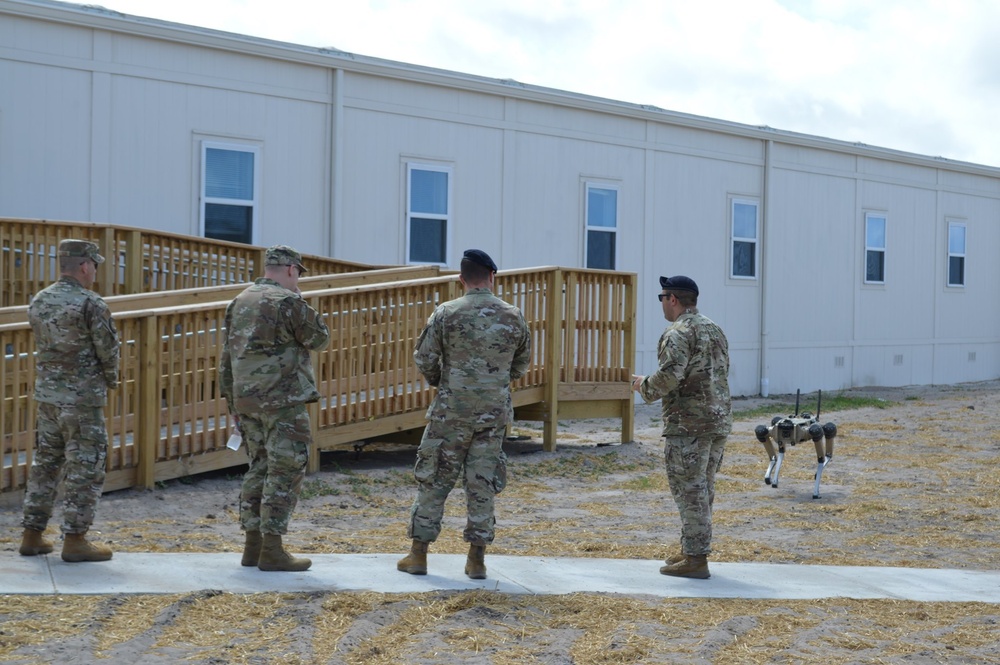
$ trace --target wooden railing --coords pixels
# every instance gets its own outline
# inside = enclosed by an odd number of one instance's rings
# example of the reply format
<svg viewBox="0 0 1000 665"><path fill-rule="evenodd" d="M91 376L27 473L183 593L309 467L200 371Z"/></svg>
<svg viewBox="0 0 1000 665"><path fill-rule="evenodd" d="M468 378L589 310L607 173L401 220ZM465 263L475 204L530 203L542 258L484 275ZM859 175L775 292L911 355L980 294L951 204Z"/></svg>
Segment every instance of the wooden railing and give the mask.
<svg viewBox="0 0 1000 665"><path fill-rule="evenodd" d="M0 307L26 305L33 294L59 277L57 250L60 240L71 238L97 242L106 260L99 268L94 290L105 296L158 292L247 283L260 275L266 248L223 241L103 224L16 219L0 219ZM375 266L303 254L303 263L311 274L327 275L368 270Z"/></svg>
<svg viewBox="0 0 1000 665"><path fill-rule="evenodd" d="M227 300L119 311L114 316L122 342L121 387L110 393L106 413L111 442L105 490L119 489L247 463L244 451L233 452L224 447L230 431L226 406L218 391L218 366ZM635 274L553 268L501 271L496 279L496 294L521 308L532 333L532 362L526 375L514 383L516 418L543 421L544 448L554 450L559 419L611 417L622 419L622 442L633 439L631 368L635 354ZM322 400L311 407L315 433L311 469L318 467L318 451L380 438L411 438L423 428L425 412L433 393L412 363L412 350L426 320L436 304L459 295L460 287L453 275L305 291L305 297L324 315L333 335L329 346L313 355ZM0 419L3 464L0 473L0 493L23 489L34 440L34 343L30 326L21 321L0 325L0 385L3 391Z"/></svg>
<svg viewBox="0 0 1000 665"><path fill-rule="evenodd" d="M105 301L113 313L170 307L180 307L200 303L230 300L250 284L244 283L210 288L199 288L153 293L114 296L106 297ZM438 266L421 265L374 269L358 272L300 277L299 288L304 292L392 281L439 276L442 272ZM0 308L0 324L27 322L27 305Z"/></svg>

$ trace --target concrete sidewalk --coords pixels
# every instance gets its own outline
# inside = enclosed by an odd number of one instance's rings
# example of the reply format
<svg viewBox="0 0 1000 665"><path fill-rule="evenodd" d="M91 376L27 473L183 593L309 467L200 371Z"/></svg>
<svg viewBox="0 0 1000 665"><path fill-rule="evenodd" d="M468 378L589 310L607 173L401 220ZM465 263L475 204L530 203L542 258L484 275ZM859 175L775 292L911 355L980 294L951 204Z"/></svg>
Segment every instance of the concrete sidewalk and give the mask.
<svg viewBox="0 0 1000 665"><path fill-rule="evenodd" d="M67 564L57 555L23 557L14 552L0 554L0 594L146 594L183 593L209 589L236 593L336 591L368 591L395 593L482 589L514 594L609 593L681 598L815 599L833 597L1000 603L1000 571L987 571L711 562L711 580L690 580L661 576L660 561L487 555L488 579L476 581L464 576L465 555L431 554L428 559L430 574L421 577L398 572L394 566L402 554L313 554L313 568L303 573L267 572L240 566L240 553L116 553L110 562Z"/></svg>

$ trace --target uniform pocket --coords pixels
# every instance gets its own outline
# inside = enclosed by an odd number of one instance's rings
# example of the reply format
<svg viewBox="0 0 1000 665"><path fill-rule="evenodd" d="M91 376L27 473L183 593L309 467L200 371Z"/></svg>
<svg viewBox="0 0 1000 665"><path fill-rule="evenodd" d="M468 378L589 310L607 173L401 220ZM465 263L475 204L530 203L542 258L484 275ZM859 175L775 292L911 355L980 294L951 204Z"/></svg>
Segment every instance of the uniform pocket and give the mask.
<svg viewBox="0 0 1000 665"><path fill-rule="evenodd" d="M507 485L507 456L502 450L498 456L493 478L492 483L496 494L500 494Z"/></svg>
<svg viewBox="0 0 1000 665"><path fill-rule="evenodd" d="M429 439L422 442L418 448L414 471L414 476L418 483L424 484L432 481L435 477L437 473L440 448L442 441L441 439Z"/></svg>

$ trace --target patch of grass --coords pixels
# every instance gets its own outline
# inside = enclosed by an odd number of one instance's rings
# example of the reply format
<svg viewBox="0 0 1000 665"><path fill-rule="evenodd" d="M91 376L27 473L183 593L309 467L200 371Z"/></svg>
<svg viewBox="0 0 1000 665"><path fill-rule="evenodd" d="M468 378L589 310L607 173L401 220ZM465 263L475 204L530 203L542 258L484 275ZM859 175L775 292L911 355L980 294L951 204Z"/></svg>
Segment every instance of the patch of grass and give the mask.
<svg viewBox="0 0 1000 665"><path fill-rule="evenodd" d="M665 483L665 474L660 474L654 477L650 475L644 475L635 477L623 482L620 486L625 489L639 491L662 490Z"/></svg>
<svg viewBox="0 0 1000 665"><path fill-rule="evenodd" d="M519 476L526 477L550 476L569 477L582 477L595 478L613 474L634 472L641 467L637 462L620 459L616 452L602 455L591 455L577 454L547 460L534 464L516 465L516 472Z"/></svg>
<svg viewBox="0 0 1000 665"><path fill-rule="evenodd" d="M331 486L322 480L318 479L310 479L303 482L300 492L300 499L308 499L323 496L335 496L341 493L340 489L335 487Z"/></svg>
<svg viewBox="0 0 1000 665"><path fill-rule="evenodd" d="M353 493L360 498L370 498L372 494L371 484L368 479L357 475L352 475L347 478Z"/></svg>
<svg viewBox="0 0 1000 665"><path fill-rule="evenodd" d="M897 403L874 397L857 397L838 394L833 396L823 395L820 415L832 412L866 408L886 409ZM787 416L795 413L795 405L794 398L790 401L783 397L772 404L746 409L732 411L734 419L741 420L755 418L781 416ZM799 413L808 412L814 414L817 404L816 393L811 393L800 397L799 404Z"/></svg>

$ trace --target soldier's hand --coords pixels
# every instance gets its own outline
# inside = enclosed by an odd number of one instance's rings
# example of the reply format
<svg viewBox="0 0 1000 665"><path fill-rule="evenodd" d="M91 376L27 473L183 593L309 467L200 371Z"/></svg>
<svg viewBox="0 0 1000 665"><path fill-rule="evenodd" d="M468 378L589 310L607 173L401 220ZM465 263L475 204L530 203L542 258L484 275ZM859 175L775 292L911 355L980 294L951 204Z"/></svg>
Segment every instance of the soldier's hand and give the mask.
<svg viewBox="0 0 1000 665"><path fill-rule="evenodd" d="M641 384L645 377L642 375L632 375L632 389L639 392Z"/></svg>

